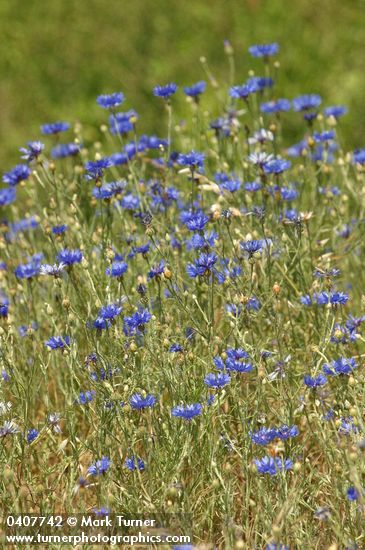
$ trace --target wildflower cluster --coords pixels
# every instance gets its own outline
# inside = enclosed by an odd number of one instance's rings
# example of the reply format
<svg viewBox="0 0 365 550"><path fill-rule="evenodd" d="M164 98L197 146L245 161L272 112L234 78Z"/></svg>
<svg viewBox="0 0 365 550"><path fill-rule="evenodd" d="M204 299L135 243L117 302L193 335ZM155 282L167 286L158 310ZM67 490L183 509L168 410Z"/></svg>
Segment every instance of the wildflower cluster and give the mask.
<svg viewBox="0 0 365 550"><path fill-rule="evenodd" d="M195 518L181 527L216 548L325 548L329 539L344 547L363 547L364 489L364 305L363 290L365 149L347 151L341 140L340 120L347 112L346 106L330 106L311 88L290 99L280 90L279 45L274 43L249 47L255 71L236 70L237 82L218 84L207 68L209 82L157 84L151 92L162 117L158 135L141 134L137 105L121 91L99 95L96 100L105 119L99 140L92 142L82 124L59 121L42 124L39 136L20 149L20 163L3 171L0 193L1 222L0 243L0 416L1 462L7 481L0 493L3 507L45 513L67 505L67 512L148 514L172 512L182 519L192 512ZM174 101L186 99L185 123L175 121ZM295 126L302 140L291 144L287 128ZM232 46L225 44L231 67L234 60ZM214 86L220 100L214 105Z"/></svg>

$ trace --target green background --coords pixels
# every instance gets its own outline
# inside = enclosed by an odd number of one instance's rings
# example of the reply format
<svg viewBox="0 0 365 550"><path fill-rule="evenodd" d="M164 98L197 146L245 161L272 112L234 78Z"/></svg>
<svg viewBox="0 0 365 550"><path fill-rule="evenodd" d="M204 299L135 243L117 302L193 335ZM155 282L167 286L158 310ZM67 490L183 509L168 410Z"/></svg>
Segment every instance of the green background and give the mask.
<svg viewBox="0 0 365 550"><path fill-rule="evenodd" d="M290 98L301 93L321 93L328 104L343 103L349 106L350 114L342 121L348 147L365 145L363 125L365 118L365 3L360 0L223 0L146 0L0 0L0 142L0 168L5 171L18 160L18 148L27 141L38 137L40 123L63 119L73 121L79 119L89 124L100 123L105 115L95 103L95 98L99 93L123 90L127 97L125 108L134 107L140 115L141 130L164 133L159 127L160 109L151 93L153 85L174 81L181 85L188 84L205 77L198 58L205 55L213 72L221 83L228 78L227 62L222 41L228 38L234 46L237 70L236 84L245 81L250 64L260 73L258 61L250 61L247 51L249 45L277 40L281 45L280 59L282 67L279 82L280 95ZM176 111L182 114L183 100L177 99Z"/></svg>

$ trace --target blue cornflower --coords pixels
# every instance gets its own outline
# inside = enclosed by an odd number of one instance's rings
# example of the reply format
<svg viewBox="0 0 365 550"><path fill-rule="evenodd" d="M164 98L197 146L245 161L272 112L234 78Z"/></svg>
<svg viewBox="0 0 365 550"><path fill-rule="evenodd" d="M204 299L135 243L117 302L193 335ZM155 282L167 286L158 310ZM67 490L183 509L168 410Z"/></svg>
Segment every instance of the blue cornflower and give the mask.
<svg viewBox="0 0 365 550"><path fill-rule="evenodd" d="M183 348L182 345L178 344L179 343L175 343L170 346L169 351L171 353L176 353L183 352Z"/></svg>
<svg viewBox="0 0 365 550"><path fill-rule="evenodd" d="M96 394L95 390L88 390L84 392L80 392L77 402L81 405L85 405L93 400Z"/></svg>
<svg viewBox="0 0 365 550"><path fill-rule="evenodd" d="M65 233L65 232L68 228L69 227L65 224L63 224L61 225L52 227L52 233L56 235L59 235Z"/></svg>
<svg viewBox="0 0 365 550"><path fill-rule="evenodd" d="M30 263L18 265L14 271L14 272L17 278L22 279L29 279L39 274L40 270L40 263L36 261L32 260Z"/></svg>
<svg viewBox="0 0 365 550"><path fill-rule="evenodd" d="M184 218L184 222L187 228L191 231L202 231L209 220L209 217L204 214L204 213L200 211L195 213L191 212Z"/></svg>
<svg viewBox="0 0 365 550"><path fill-rule="evenodd" d="M149 251L150 249L150 242L146 242L148 243L138 246L134 246L132 247L132 251L128 254L128 258L133 258L136 254L140 254L145 257Z"/></svg>
<svg viewBox="0 0 365 550"><path fill-rule="evenodd" d="M152 267L148 273L148 279L150 280L154 278L159 279L163 273L165 268L165 261L163 260L162 259L159 263Z"/></svg>
<svg viewBox="0 0 365 550"><path fill-rule="evenodd" d="M276 543L272 542L274 543L269 543L265 548L265 550L290 550L289 547L284 544L280 543Z"/></svg>
<svg viewBox="0 0 365 550"><path fill-rule="evenodd" d="M249 192L255 192L259 191L262 187L262 184L259 182L254 181L252 182L246 182L244 188L245 186L245 190Z"/></svg>
<svg viewBox="0 0 365 550"><path fill-rule="evenodd" d="M346 492L347 499L350 501L355 501L359 499L360 494L356 488L354 487L349 487Z"/></svg>
<svg viewBox="0 0 365 550"><path fill-rule="evenodd" d="M226 369L228 371L243 372L250 372L254 369L251 363L246 363L245 360L249 358L248 353L244 350L240 348L237 349L229 348L225 352L227 357L224 361L220 356L216 356L213 360L216 367L221 370Z"/></svg>
<svg viewBox="0 0 365 550"><path fill-rule="evenodd" d="M265 245L265 241L261 240L251 240L247 241L242 241L240 242L240 246L243 251L247 252L250 258L255 254L260 254L262 251L263 246Z"/></svg>
<svg viewBox="0 0 365 550"><path fill-rule="evenodd" d="M45 342L45 346L49 347L51 349L63 349L70 346L70 337L68 336L62 336L64 337L58 336L54 336L50 338Z"/></svg>
<svg viewBox="0 0 365 550"><path fill-rule="evenodd" d="M354 422L352 417L350 416L348 417L342 417L341 420L341 425L338 431L339 435L349 435L352 433L359 433L361 430L359 426Z"/></svg>
<svg viewBox="0 0 365 550"><path fill-rule="evenodd" d="M304 384L309 387L312 388L316 388L322 386L324 386L327 382L327 378L324 374L320 373L316 377L312 377L308 375L304 375Z"/></svg>
<svg viewBox="0 0 365 550"><path fill-rule="evenodd" d="M17 165L9 171L3 174L3 179L2 177L3 182L11 186L15 186L21 182L27 180L31 173L30 168L26 165L20 164Z"/></svg>
<svg viewBox="0 0 365 550"><path fill-rule="evenodd" d="M195 404L183 405L179 405L173 408L172 409L172 415L176 417L180 417L184 419L189 421L191 420L196 416L201 414L202 410L202 405L199 403L193 403Z"/></svg>
<svg viewBox="0 0 365 550"><path fill-rule="evenodd" d="M247 99L251 94L256 92L258 91L257 86L251 83L251 84L236 85L231 87L229 91L229 95L234 99L242 99L247 100Z"/></svg>
<svg viewBox="0 0 365 550"><path fill-rule="evenodd" d="M148 309L141 309L135 313L131 316L123 318L124 324L124 332L126 336L130 336L136 333L139 333L144 331L145 324L151 320L151 315Z"/></svg>
<svg viewBox="0 0 365 550"><path fill-rule="evenodd" d="M66 122L63 122L59 121L54 123L45 124L41 126L41 132L46 135L59 134L57 133L63 132L69 130L70 126L70 124Z"/></svg>
<svg viewBox="0 0 365 550"><path fill-rule="evenodd" d="M272 87L274 83L273 79L269 77L252 76L254 77L250 77L247 81L247 85L252 87L256 93L256 91L261 91L268 87Z"/></svg>
<svg viewBox="0 0 365 550"><path fill-rule="evenodd" d="M8 205L15 201L16 197L16 190L13 186L8 188L0 189L0 206L3 206Z"/></svg>
<svg viewBox="0 0 365 550"><path fill-rule="evenodd" d="M343 115L346 114L348 110L346 106L342 106L338 105L340 106L331 106L324 109L324 115L327 117L333 116L334 118L338 118Z"/></svg>
<svg viewBox="0 0 365 550"><path fill-rule="evenodd" d="M110 115L109 121L111 134L115 135L118 134L126 134L134 129L134 123L138 120L138 115L135 110L130 110L126 112L121 112Z"/></svg>
<svg viewBox="0 0 365 550"><path fill-rule="evenodd" d="M237 192L241 187L241 181L237 179L227 179L218 185L221 190L224 190L228 191L232 193Z"/></svg>
<svg viewBox="0 0 365 550"><path fill-rule="evenodd" d="M300 112L301 111L307 111L316 108L320 105L322 100L320 96L316 94L309 94L305 95L299 96L293 99L293 105L294 111Z"/></svg>
<svg viewBox="0 0 365 550"><path fill-rule="evenodd" d="M314 294L313 296L313 300L319 305L327 305L329 302L329 295L327 292L323 291L322 292Z"/></svg>
<svg viewBox="0 0 365 550"><path fill-rule="evenodd" d="M139 458L135 459L137 458L133 456L128 458L125 461L125 467L131 471L137 470L141 471L145 470L145 464L143 460Z"/></svg>
<svg viewBox="0 0 365 550"><path fill-rule="evenodd" d="M333 306L340 305L345 305L347 302L349 298L350 297L346 294L342 292L335 292L330 294L330 302Z"/></svg>
<svg viewBox="0 0 365 550"><path fill-rule="evenodd" d="M56 146L51 150L51 154L52 158L57 159L65 158L71 156L76 156L80 151L81 146L79 144L73 143L69 143L65 144L59 144Z"/></svg>
<svg viewBox="0 0 365 550"><path fill-rule="evenodd" d="M123 209L130 210L134 210L138 209L140 205L140 201L139 197L131 193L129 193L123 197L121 203L120 203Z"/></svg>
<svg viewBox="0 0 365 550"><path fill-rule="evenodd" d="M186 271L190 278L195 278L201 276L209 276L214 266L218 259L217 255L212 252L210 253L204 253L199 256L199 258L194 261L194 264L189 263L186 267Z"/></svg>
<svg viewBox="0 0 365 550"><path fill-rule="evenodd" d="M104 330L110 328L111 324L111 323L109 319L105 319L102 317L97 317L93 322L93 327L98 330Z"/></svg>
<svg viewBox="0 0 365 550"><path fill-rule="evenodd" d="M99 310L98 317L102 318L107 320L108 319L112 320L113 319L121 313L122 309L122 307L117 305L117 304L112 303L104 306Z"/></svg>
<svg viewBox="0 0 365 550"><path fill-rule="evenodd" d="M197 98L205 91L206 87L206 82L204 81L200 81L188 87L184 87L184 93L188 96L192 97L196 99Z"/></svg>
<svg viewBox="0 0 365 550"><path fill-rule="evenodd" d="M29 444L37 438L39 434L39 431L36 429L29 429L26 437L27 441Z"/></svg>
<svg viewBox="0 0 365 550"><path fill-rule="evenodd" d="M125 98L124 99L124 94L121 92L117 92L107 95L101 95L97 97L97 104L102 107L107 109L111 109L122 104Z"/></svg>
<svg viewBox="0 0 365 550"><path fill-rule="evenodd" d="M58 253L57 257L57 261L65 264L69 266L74 264L76 263L80 263L83 257L83 253L79 250L77 249L73 250L67 249L63 249Z"/></svg>
<svg viewBox="0 0 365 550"><path fill-rule="evenodd" d="M163 86L158 86L154 87L153 92L154 96L160 97L166 100L176 93L178 86L174 83L170 83Z"/></svg>
<svg viewBox="0 0 365 550"><path fill-rule="evenodd" d="M248 51L252 56L256 58L263 57L268 58L266 57L272 56L278 53L279 51L279 45L276 43L269 43L271 44L254 45L250 47Z"/></svg>
<svg viewBox="0 0 365 550"><path fill-rule="evenodd" d="M277 432L276 429L263 427L261 428L255 432L251 433L250 435L252 442L258 445L267 445L271 443L277 436Z"/></svg>
<svg viewBox="0 0 365 550"><path fill-rule="evenodd" d="M128 265L126 262L122 261L114 261L111 266L111 267L106 268L105 273L110 276L113 277L122 277L127 270L128 269Z"/></svg>
<svg viewBox="0 0 365 550"><path fill-rule="evenodd" d="M205 157L205 153L196 152L193 150L186 154L179 154L177 159L177 163L182 166L188 166L192 170L203 169L203 165Z"/></svg>
<svg viewBox="0 0 365 550"><path fill-rule="evenodd" d="M268 474L271 476L275 475L279 472L288 470L293 468L293 462L289 459L281 459L278 457L272 457L266 456L261 459L254 459L258 472L264 474Z"/></svg>
<svg viewBox="0 0 365 550"><path fill-rule="evenodd" d="M186 246L188 250L194 249L195 250L204 249L208 249L215 246L215 242L219 237L218 233L213 231L209 233L205 231L203 235L198 233L194 233L192 237L186 241Z"/></svg>
<svg viewBox="0 0 365 550"><path fill-rule="evenodd" d="M291 106L291 104L289 100L282 98L275 100L260 104L260 110L261 112L270 114L273 113L286 112L290 110Z"/></svg>
<svg viewBox="0 0 365 550"><path fill-rule="evenodd" d="M142 410L146 408L150 408L154 406L156 402L156 398L151 394L147 394L145 398L143 398L141 394L135 393L137 394L132 395L129 401L130 405L133 409L140 410Z"/></svg>
<svg viewBox="0 0 365 550"><path fill-rule="evenodd" d="M313 138L315 142L320 143L330 141L334 139L335 138L335 134L334 130L324 130L326 131L318 132L314 132L313 134Z"/></svg>
<svg viewBox="0 0 365 550"><path fill-rule="evenodd" d="M278 438L282 440L286 440L292 437L295 437L300 433L296 425L290 426L284 425L276 429L277 435Z"/></svg>
<svg viewBox="0 0 365 550"><path fill-rule="evenodd" d="M96 476L101 475L107 472L110 467L111 463L110 459L108 457L104 456L101 459L90 465L87 472L93 476Z"/></svg>
<svg viewBox="0 0 365 550"><path fill-rule="evenodd" d="M94 161L89 161L85 163L85 169L87 173L86 178L90 180L94 179L97 180L102 178L105 169L106 169L112 165L112 161L108 158L104 158Z"/></svg>
<svg viewBox="0 0 365 550"><path fill-rule="evenodd" d="M103 184L101 187L94 187L92 192L93 196L97 199L109 199L123 192L126 186L126 181L116 181Z"/></svg>
<svg viewBox="0 0 365 550"><path fill-rule="evenodd" d="M358 366L354 358L347 359L343 357L340 357L332 362L332 368L327 364L323 365L323 370L324 374L329 376L342 375L347 375L351 374L354 369Z"/></svg>
<svg viewBox="0 0 365 550"><path fill-rule="evenodd" d="M97 517L104 516L108 516L110 513L110 509L103 506L99 509L95 508L92 509L93 515L94 513Z"/></svg>
<svg viewBox="0 0 365 550"><path fill-rule="evenodd" d="M208 387L215 388L219 388L223 387L229 383L231 379L231 378L228 374L219 372L217 375L213 373L210 373L205 377L204 382Z"/></svg>
<svg viewBox="0 0 365 550"><path fill-rule="evenodd" d="M244 350L240 348L236 349L229 348L226 350L227 358L225 364L227 370L232 371L244 373L252 372L253 368L252 364L244 360L249 358L248 353Z"/></svg>
<svg viewBox="0 0 365 550"><path fill-rule="evenodd" d="M38 141L34 141L32 142L28 142L27 146L29 147L27 148L20 148L20 152L23 154L21 158L29 162L33 160L38 158L38 157L42 152L44 148L44 144Z"/></svg>
<svg viewBox="0 0 365 550"><path fill-rule="evenodd" d="M358 164L364 164L365 162L365 149L356 149L354 152L354 162Z"/></svg>
<svg viewBox="0 0 365 550"><path fill-rule="evenodd" d="M50 275L56 278L60 277L63 271L66 267L65 263L60 262L62 263L52 265L46 264L44 264L40 265L39 274L42 275Z"/></svg>
<svg viewBox="0 0 365 550"><path fill-rule="evenodd" d="M288 160L276 158L277 159L273 159L268 162L264 164L263 168L265 173L270 174L280 174L287 170L291 167L291 162Z"/></svg>
<svg viewBox="0 0 365 550"><path fill-rule="evenodd" d="M4 294L0 293L0 317L7 317L8 314L10 301L9 300Z"/></svg>

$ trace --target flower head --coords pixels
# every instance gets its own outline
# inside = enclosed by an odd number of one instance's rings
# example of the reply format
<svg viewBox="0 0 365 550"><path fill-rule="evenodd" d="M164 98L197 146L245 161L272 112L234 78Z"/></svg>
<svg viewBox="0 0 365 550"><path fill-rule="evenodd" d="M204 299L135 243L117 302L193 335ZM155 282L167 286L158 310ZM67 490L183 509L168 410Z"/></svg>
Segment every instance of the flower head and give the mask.
<svg viewBox="0 0 365 550"><path fill-rule="evenodd" d="M276 43L269 43L271 44L254 45L249 48L249 52L252 56L257 58L260 57L267 57L272 56L278 53L279 51L279 45Z"/></svg>
<svg viewBox="0 0 365 550"><path fill-rule="evenodd" d="M202 411L202 405L199 403L195 403L193 404L185 405L181 405L177 406L172 409L172 415L176 417L180 417L186 420L191 420L196 416L200 415Z"/></svg>
<svg viewBox="0 0 365 550"><path fill-rule="evenodd" d="M67 131L70 127L70 123L64 122L59 121L57 122L45 124L41 126L41 132L46 135L58 134L58 133Z"/></svg>
<svg viewBox="0 0 365 550"><path fill-rule="evenodd" d="M2 179L4 183L8 184L10 186L14 186L18 184L22 181L24 181L28 179L31 173L30 169L27 165L23 164L17 165L9 171L4 174Z"/></svg>
<svg viewBox="0 0 365 550"><path fill-rule="evenodd" d="M145 398L142 397L141 394L136 393L130 398L129 402L132 408L138 410L142 410L146 408L150 408L154 406L156 402L156 398L151 394L147 394Z"/></svg>
<svg viewBox="0 0 365 550"><path fill-rule="evenodd" d="M68 266L72 265L76 263L80 263L83 257L83 255L81 251L77 249L73 250L67 249L63 249L58 253L57 258L58 261Z"/></svg>
<svg viewBox="0 0 365 550"><path fill-rule="evenodd" d="M166 100L176 93L177 89L177 85L174 83L170 83L163 86L158 86L154 87L153 92L154 96L160 97Z"/></svg>
<svg viewBox="0 0 365 550"><path fill-rule="evenodd" d="M93 476L98 476L103 474L107 472L110 467L111 463L109 458L105 456L104 455L101 459L90 465L88 469L88 473Z"/></svg>
<svg viewBox="0 0 365 550"><path fill-rule="evenodd" d="M101 95L97 97L97 104L103 108L110 109L114 108L122 104L124 100L124 94L121 92L117 92L107 95Z"/></svg>
<svg viewBox="0 0 365 550"><path fill-rule="evenodd" d="M206 82L204 81L200 81L188 87L184 87L184 93L188 96L196 99L197 98L205 91L206 87Z"/></svg>
<svg viewBox="0 0 365 550"><path fill-rule="evenodd" d="M228 384L232 378L226 373L221 372L217 374L211 373L210 373L205 377L204 382L208 387L215 388L221 388Z"/></svg>

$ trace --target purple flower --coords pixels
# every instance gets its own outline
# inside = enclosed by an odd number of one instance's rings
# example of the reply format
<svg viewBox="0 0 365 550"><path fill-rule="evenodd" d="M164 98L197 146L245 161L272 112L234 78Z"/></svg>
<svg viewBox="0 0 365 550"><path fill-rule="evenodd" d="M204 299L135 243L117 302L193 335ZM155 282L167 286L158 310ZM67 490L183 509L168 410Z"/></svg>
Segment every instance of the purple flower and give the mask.
<svg viewBox="0 0 365 550"><path fill-rule="evenodd" d="M209 276L218 258L215 253L202 253L199 258L194 261L194 264L187 264L186 269L187 274L192 278L195 278L199 276Z"/></svg>
<svg viewBox="0 0 365 550"><path fill-rule="evenodd" d="M206 87L206 85L205 81L200 81L188 87L184 87L184 92L187 96L191 97L196 98L205 91Z"/></svg>
<svg viewBox="0 0 365 550"><path fill-rule="evenodd" d="M143 460L139 458L133 456L128 458L127 458L125 462L125 467L131 471L137 470L141 471L145 470L145 464Z"/></svg>
<svg viewBox="0 0 365 550"><path fill-rule="evenodd" d="M107 472L110 467L111 463L110 459L108 457L104 456L101 459L90 465L87 472L93 476L96 476L101 475Z"/></svg>
<svg viewBox="0 0 365 550"><path fill-rule="evenodd" d="M130 336L134 334L139 333L144 331L145 324L147 324L151 319L151 315L148 309L140 309L139 311L135 312L132 316L124 317L124 332L126 336Z"/></svg>
<svg viewBox="0 0 365 550"><path fill-rule="evenodd" d="M20 164L17 165L9 171L3 174L3 179L2 177L3 182L11 186L15 186L21 182L27 180L31 173L30 168L26 165Z"/></svg>
<svg viewBox="0 0 365 550"><path fill-rule="evenodd" d="M158 86L154 87L153 92L154 96L160 97L166 100L176 93L177 89L177 85L174 83L170 83L163 86Z"/></svg>
<svg viewBox="0 0 365 550"><path fill-rule="evenodd" d="M5 206L10 204L15 201L16 197L16 189L13 187L8 188L0 189L0 206Z"/></svg>
<svg viewBox="0 0 365 550"><path fill-rule="evenodd" d="M29 147L27 148L20 148L20 152L23 154L21 158L27 161L27 162L31 162L33 160L38 158L38 157L42 152L44 148L44 144L38 141L33 141L35 142L28 142L27 146Z"/></svg>
<svg viewBox="0 0 365 550"><path fill-rule="evenodd" d="M136 393L130 398L129 402L132 408L138 410L142 410L146 408L150 408L154 406L156 402L156 398L151 394L147 394L145 398L142 397L141 394Z"/></svg>
<svg viewBox="0 0 365 550"><path fill-rule="evenodd" d="M260 106L260 110L261 112L270 114L273 113L286 112L290 110L291 106L291 105L290 101L286 99L280 98L281 99L274 100L264 103L263 102Z"/></svg>
<svg viewBox="0 0 365 550"><path fill-rule="evenodd" d="M124 94L121 92L117 92L107 95L101 95L97 97L97 104L103 108L110 109L111 109L122 104L124 100Z"/></svg>
<svg viewBox="0 0 365 550"><path fill-rule="evenodd" d="M256 58L263 57L268 58L266 57L272 56L278 53L279 51L279 45L276 43L269 43L271 44L254 45L250 47L248 51L252 56Z"/></svg>
<svg viewBox="0 0 365 550"><path fill-rule="evenodd" d="M281 471L285 471L293 468L293 462L289 459L281 459L278 457L265 456L264 458L260 459L254 459L255 464L259 473L266 474L273 476L277 474Z"/></svg>
<svg viewBox="0 0 365 550"><path fill-rule="evenodd" d="M309 94L305 95L299 96L293 99L293 105L294 111L300 112L301 111L307 111L316 108L320 105L322 100L320 96L316 94Z"/></svg>
<svg viewBox="0 0 365 550"><path fill-rule="evenodd" d="M324 385L327 383L327 379L325 375L321 373L316 376L317 377L312 377L308 375L304 375L304 381L305 385L311 388L316 388Z"/></svg>
<svg viewBox="0 0 365 550"><path fill-rule="evenodd" d="M127 270L128 269L128 265L126 262L122 261L114 261L111 266L110 268L106 268L105 273L110 276L113 277L122 277Z"/></svg>
<svg viewBox="0 0 365 550"><path fill-rule="evenodd" d="M41 132L46 135L58 134L58 133L66 131L70 128L70 124L66 122L63 122L59 121L54 123L45 124L41 126Z"/></svg>
<svg viewBox="0 0 365 550"><path fill-rule="evenodd" d="M46 346L53 350L58 349L63 349L70 346L70 337L68 336L62 336L64 337L58 336L54 336L50 338L45 342L45 346Z"/></svg>
<svg viewBox="0 0 365 550"><path fill-rule="evenodd" d="M210 373L205 377L204 382L208 387L215 388L221 388L228 384L230 382L231 378L228 374L220 372L217 375L213 373Z"/></svg>
<svg viewBox="0 0 365 550"><path fill-rule="evenodd" d="M69 266L74 264L76 263L80 263L83 257L83 255L81 251L77 249L73 250L67 249L63 249L58 253L57 257L57 261L67 265Z"/></svg>
<svg viewBox="0 0 365 550"><path fill-rule="evenodd" d="M195 152L193 149L190 153L184 154L179 154L177 161L178 165L187 166L192 170L203 169L203 165L205 157L205 153Z"/></svg>
<svg viewBox="0 0 365 550"><path fill-rule="evenodd" d="M199 403L195 403L193 404L185 405L181 405L177 406L172 409L172 414L173 416L182 418L189 421L193 419L196 416L200 415L202 411L202 405Z"/></svg>

